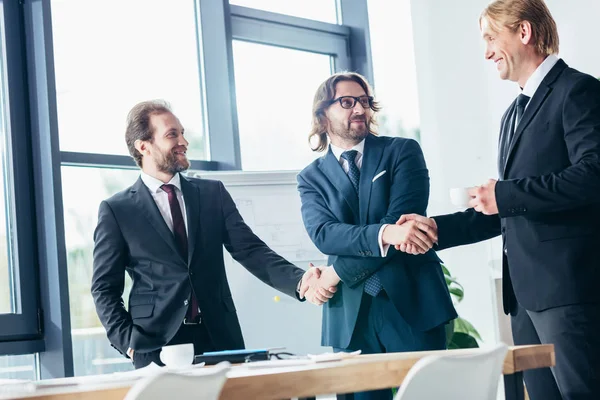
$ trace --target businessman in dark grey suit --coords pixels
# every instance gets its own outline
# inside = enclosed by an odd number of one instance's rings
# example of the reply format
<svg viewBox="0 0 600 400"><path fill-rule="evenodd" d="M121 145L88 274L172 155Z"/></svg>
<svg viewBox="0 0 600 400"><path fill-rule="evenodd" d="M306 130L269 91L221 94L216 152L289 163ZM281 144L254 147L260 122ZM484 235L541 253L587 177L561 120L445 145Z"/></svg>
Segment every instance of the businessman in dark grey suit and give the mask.
<svg viewBox="0 0 600 400"><path fill-rule="evenodd" d="M498 162L500 181L492 180L470 191L472 208L464 212L429 219L412 215L401 218L400 222L416 220L438 231L438 249L472 243L502 234L503 240L503 295L504 311L511 314L512 330L515 344L555 344L556 368L525 371L524 378L531 400L576 399L600 399L600 262L598 254L600 243L600 82L591 76L570 68L558 56L558 35L555 23L543 0L500 0L492 3L485 9L480 20L482 35L486 43L485 57L495 63L502 79L518 82L522 92L502 117ZM410 246L401 245L399 249L411 251Z"/></svg>
<svg viewBox="0 0 600 400"><path fill-rule="evenodd" d="M223 246L249 271L269 286L298 299L300 289L312 303L323 304L335 290L326 291L309 288L309 280L320 271L311 267L306 273L276 254L250 230L241 217L230 195L219 181L186 178L179 173L190 167L186 155L187 142L181 124L165 102L151 101L138 104L128 114L126 140L130 152L141 170L141 176L134 185L102 202L99 209L98 223L94 235L95 240L92 290L97 312L113 347L132 358L136 369L154 362L162 366L159 356L161 348L166 345L193 343L197 355L209 350L244 349L244 342L224 267ZM125 272L133 279L128 311L124 308L123 295Z"/></svg>

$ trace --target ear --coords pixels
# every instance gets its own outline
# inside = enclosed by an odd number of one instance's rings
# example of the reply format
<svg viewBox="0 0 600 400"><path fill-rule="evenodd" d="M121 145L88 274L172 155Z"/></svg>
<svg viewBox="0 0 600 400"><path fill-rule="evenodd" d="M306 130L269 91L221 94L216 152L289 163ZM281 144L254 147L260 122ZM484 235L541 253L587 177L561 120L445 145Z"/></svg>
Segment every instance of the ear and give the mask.
<svg viewBox="0 0 600 400"><path fill-rule="evenodd" d="M526 45L530 43L532 39L532 30L531 23L528 21L523 21L519 26L519 37L521 41L524 45Z"/></svg>
<svg viewBox="0 0 600 400"><path fill-rule="evenodd" d="M148 142L147 141L139 140L139 139L134 142L134 145L136 149L140 154L145 155L149 155L150 153L148 146Z"/></svg>

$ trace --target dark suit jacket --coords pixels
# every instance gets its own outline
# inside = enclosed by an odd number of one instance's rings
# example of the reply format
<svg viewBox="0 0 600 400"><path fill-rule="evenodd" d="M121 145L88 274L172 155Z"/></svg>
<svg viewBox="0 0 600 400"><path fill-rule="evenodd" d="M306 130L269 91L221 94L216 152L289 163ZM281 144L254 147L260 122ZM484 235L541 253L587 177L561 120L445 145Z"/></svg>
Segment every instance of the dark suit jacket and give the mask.
<svg viewBox="0 0 600 400"><path fill-rule="evenodd" d="M499 215L486 216L471 210L450 215L434 217L438 225L440 249L474 242L502 234L504 244L503 265L503 286L504 308L506 313L515 311L515 299L527 310L538 311L564 305L600 301L600 264L596 253L600 245L600 81L569 67L560 59L545 78L531 99L515 133L506 163L499 165L501 178L495 189ZM508 124L514 103L502 118L502 125Z"/></svg>
<svg viewBox="0 0 600 400"><path fill-rule="evenodd" d="M366 138L360 177L359 196L355 191L348 177L331 151L305 168L298 176L298 188L301 196L303 221L310 237L320 251L330 256L329 260L342 280L334 297L324 305L323 318L322 345L347 349L356 323L365 281L372 273L377 273L388 295L406 321L417 329L428 330L456 317L440 265L440 260L433 251L421 256L406 255L390 247L387 257L381 257L378 242L378 233L384 223L394 224L403 213L426 213L429 193L429 177L420 147L414 140L370 135ZM375 181L372 180L384 171Z"/></svg>
<svg viewBox="0 0 600 400"><path fill-rule="evenodd" d="M134 185L104 201L100 205L98 223L94 235L95 242L92 290L97 312L113 347L125 354L128 347L141 352L156 350L167 344L181 326L193 285L202 314L202 320L208 331L214 346L218 349L237 349L245 346L226 275L223 256L223 246L250 272L267 284L291 296L296 297L296 287L304 271L291 264L275 253L250 230L240 215L231 197L220 181L180 177L188 224L188 260L184 260L178 252L174 236L167 226L149 191L140 178ZM122 298L126 270L133 281L129 302L129 310L125 309Z"/></svg>

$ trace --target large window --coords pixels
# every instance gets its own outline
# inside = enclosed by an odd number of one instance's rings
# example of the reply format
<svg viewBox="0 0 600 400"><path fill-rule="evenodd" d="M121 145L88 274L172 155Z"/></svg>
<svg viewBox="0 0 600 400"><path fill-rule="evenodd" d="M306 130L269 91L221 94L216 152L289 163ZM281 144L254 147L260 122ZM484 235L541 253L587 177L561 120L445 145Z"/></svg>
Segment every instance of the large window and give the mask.
<svg viewBox="0 0 600 400"><path fill-rule="evenodd" d="M241 159L241 169L248 171L289 170L300 170L321 154L310 151L308 136L312 120L312 104L315 92L319 85L335 71L350 70L351 64L348 49L350 30L346 27L255 10L231 6L232 19L233 61Z"/></svg>
<svg viewBox="0 0 600 400"><path fill-rule="evenodd" d="M93 234L97 221L98 207L101 201L133 184L139 175L139 171L101 168L73 167L64 166L62 170L65 237L67 254L71 322L75 375L86 375L113 372L132 369L131 361L123 357L110 346L105 331L98 318L91 294L91 287L93 256ZM130 283L128 279L123 299L127 302Z"/></svg>
<svg viewBox="0 0 600 400"><path fill-rule="evenodd" d="M331 23L338 23L337 12L337 0L310 0L296 1L274 0L230 0L231 4L259 9L272 12L321 21Z"/></svg>
<svg viewBox="0 0 600 400"><path fill-rule="evenodd" d="M379 132L384 135L408 137L420 140L420 116L418 102L417 79L412 30L410 0L398 0L394 2L394 12L390 12L390 5L388 1L382 0L368 0L370 33L376 96L381 103L383 108L379 115ZM393 51L390 51L390 43L393 43Z"/></svg>
<svg viewBox="0 0 600 400"><path fill-rule="evenodd" d="M194 2L185 0L106 0L100 1L52 0L53 37L60 147L62 151L128 155L124 139L126 114L137 102L153 99L163 99L169 101L186 128L186 137L189 141L188 156L192 159L206 159L206 144L204 139L198 50Z"/></svg>
<svg viewBox="0 0 600 400"><path fill-rule="evenodd" d="M242 168L247 171L286 170L302 169L320 154L311 151L308 142L308 134L311 124L312 103L316 87L331 74L331 56L239 41L234 41L233 51L234 59Z"/></svg>
<svg viewBox="0 0 600 400"><path fill-rule="evenodd" d="M367 0L308 0L301 2L270 0L209 0L74 0L0 1L0 253L0 379L35 379L114 372L133 368L130 362L111 347L97 316L90 290L93 259L93 238L99 202L132 184L139 174L123 140L127 113L136 102L158 98L168 101L186 129L192 170L267 170L300 169L317 156L308 146L307 136L311 121L312 96L318 85L334 71L357 70L370 76L370 68L361 71L369 52L360 36L368 37L368 26L359 20ZM131 283L126 280L125 301Z"/></svg>

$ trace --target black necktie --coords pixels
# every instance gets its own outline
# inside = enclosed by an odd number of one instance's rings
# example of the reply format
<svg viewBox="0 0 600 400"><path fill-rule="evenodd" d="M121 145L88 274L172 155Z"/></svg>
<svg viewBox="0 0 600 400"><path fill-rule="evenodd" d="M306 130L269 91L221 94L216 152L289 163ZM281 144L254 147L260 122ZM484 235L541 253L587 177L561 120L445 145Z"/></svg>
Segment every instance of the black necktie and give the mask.
<svg viewBox="0 0 600 400"><path fill-rule="evenodd" d="M517 98L513 114L508 122L504 124L502 135L503 141L501 148L501 163L500 172L503 173L503 170L514 135L518 124L521 120L525 110L525 108L530 99L531 98L521 93Z"/></svg>
<svg viewBox="0 0 600 400"><path fill-rule="evenodd" d="M350 150L342 153L341 157L348 161L349 170L348 171L348 176L357 194L359 193L360 170L356 164L355 159L358 152L357 150ZM376 296L381 291L383 287L379 278L376 274L373 274L365 281L364 292L372 296Z"/></svg>
<svg viewBox="0 0 600 400"><path fill-rule="evenodd" d="M521 120L526 106L530 99L531 98L523 94L521 94L517 97L516 106L516 116L514 128L513 130L513 134Z"/></svg>
<svg viewBox="0 0 600 400"><path fill-rule="evenodd" d="M176 193L175 186L170 184L165 184L160 187L167 193L173 224L173 233L176 240L177 246L182 257L187 263L188 257L188 248L186 228L181 209ZM198 303L193 290L192 289L191 299L191 303L188 309L186 318L191 321L195 320L199 314Z"/></svg>

